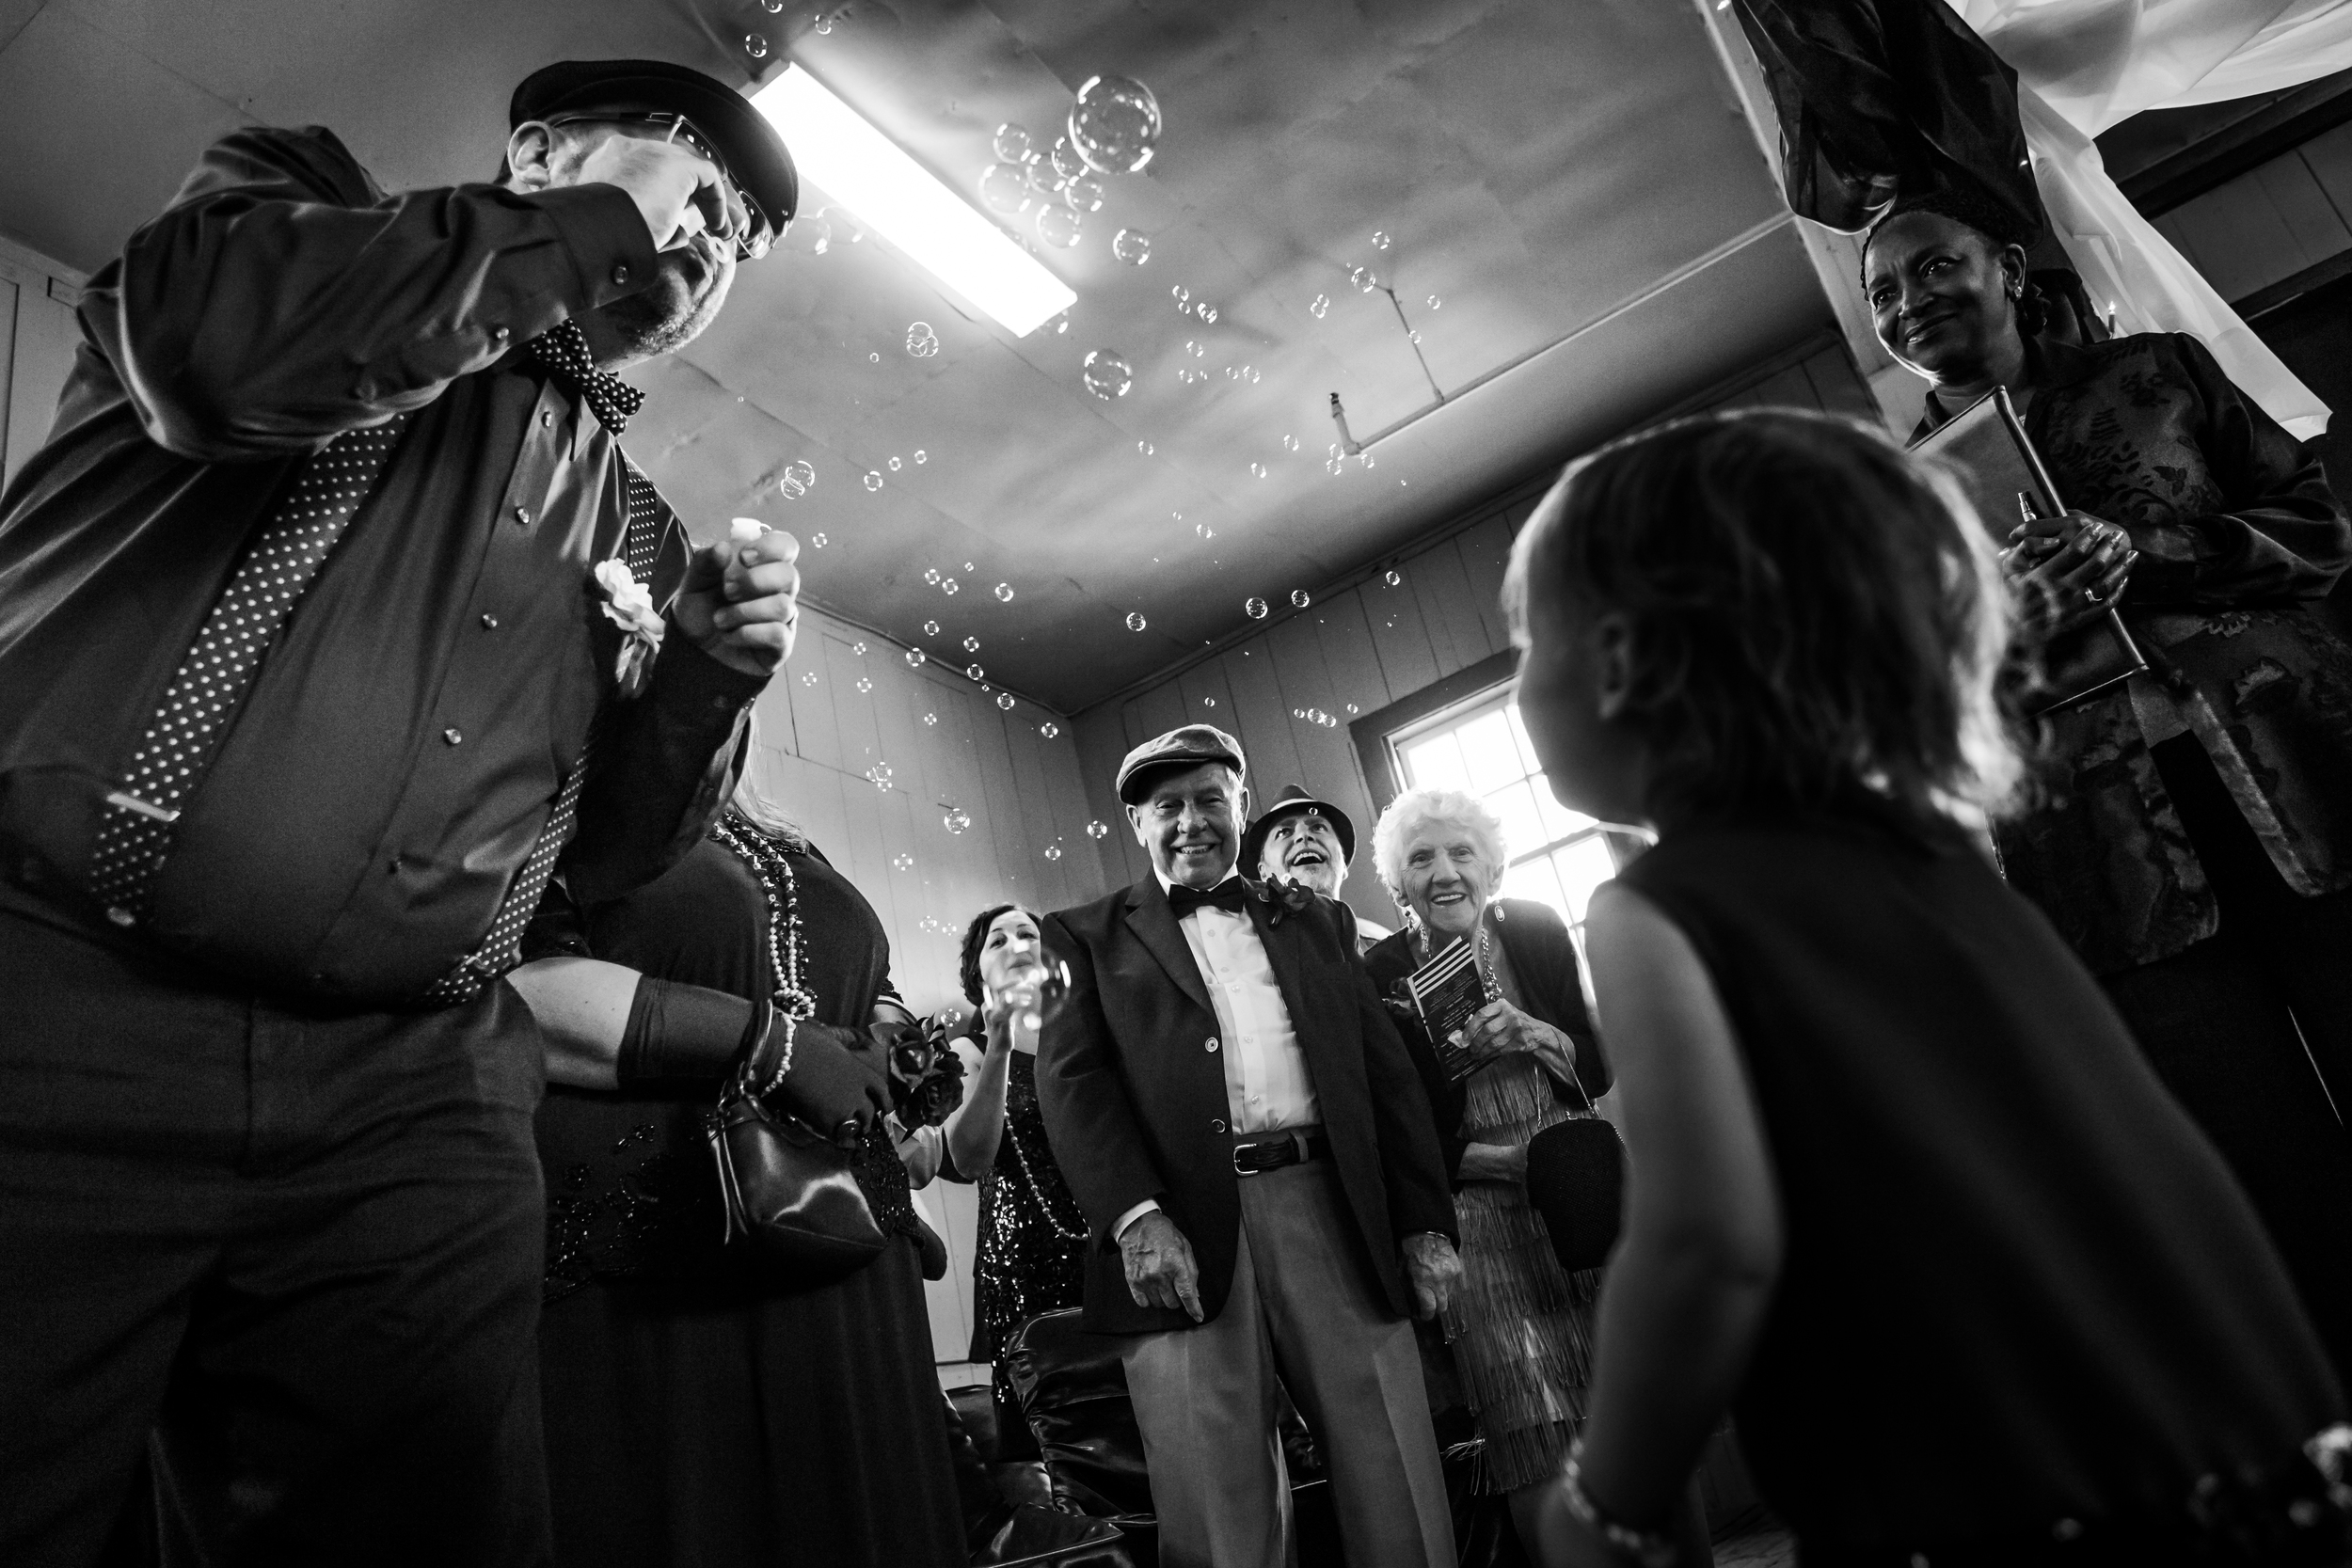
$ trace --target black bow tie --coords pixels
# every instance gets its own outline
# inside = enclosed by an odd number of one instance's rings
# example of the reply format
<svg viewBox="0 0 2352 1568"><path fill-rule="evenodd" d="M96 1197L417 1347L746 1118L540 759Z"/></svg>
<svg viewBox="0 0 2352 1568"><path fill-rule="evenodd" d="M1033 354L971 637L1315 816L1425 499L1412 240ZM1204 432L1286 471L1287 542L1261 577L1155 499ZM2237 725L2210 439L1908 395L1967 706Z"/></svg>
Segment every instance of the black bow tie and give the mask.
<svg viewBox="0 0 2352 1568"><path fill-rule="evenodd" d="M1230 876L1212 890L1201 891L1181 884L1171 884L1167 892L1170 907L1178 919L1202 907L1214 907L1233 914L1243 913L1248 895L1248 885L1240 876Z"/></svg>
<svg viewBox="0 0 2352 1568"><path fill-rule="evenodd" d="M595 364L584 336L576 320L567 319L529 343L532 353L557 384L586 404L601 424L615 437L624 433L628 421L643 405L644 394Z"/></svg>

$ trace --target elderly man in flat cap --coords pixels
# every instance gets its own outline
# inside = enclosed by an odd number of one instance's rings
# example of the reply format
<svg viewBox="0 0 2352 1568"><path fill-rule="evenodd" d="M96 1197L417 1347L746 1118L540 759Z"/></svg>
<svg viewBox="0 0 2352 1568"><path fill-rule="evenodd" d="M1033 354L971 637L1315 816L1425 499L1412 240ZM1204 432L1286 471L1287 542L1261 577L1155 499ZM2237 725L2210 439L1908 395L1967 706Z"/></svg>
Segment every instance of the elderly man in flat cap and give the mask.
<svg viewBox="0 0 2352 1568"><path fill-rule="evenodd" d="M1299 784L1289 784L1252 821L1244 838L1239 863L1265 883L1294 882L1339 904L1344 922L1352 924L1355 945L1360 954L1393 933L1388 927L1358 916L1340 900L1357 840L1351 818L1335 804L1308 794Z"/></svg>
<svg viewBox="0 0 2352 1568"><path fill-rule="evenodd" d="M1128 753L1116 786L1153 871L1144 881L1044 921L1046 948L1070 968L1069 992L1044 1022L1037 1081L1052 1148L1090 1227L1084 1284L1085 1326L1127 1339L1121 1354L1147 1458L1166 1568L1280 1568L1289 1550L1286 1479L1275 1428L1279 1373L1325 1452L1345 1556L1352 1568L1452 1568L1455 1551L1410 1315L1434 1316L1459 1278L1450 1188L1424 1094L1404 1045L1359 964L1337 905L1299 891L1281 897L1234 873L1247 801L1243 753L1230 735L1198 724L1168 732Z"/></svg>
<svg viewBox="0 0 2352 1568"><path fill-rule="evenodd" d="M83 340L50 439L0 498L0 1562L93 1563L135 1528L151 1431L191 1559L212 1562L531 1563L548 1551L532 1354L545 1228L532 1128L543 1062L532 1019L501 976L551 872L598 900L650 879L697 839L728 793L743 717L794 637L797 545L782 532L697 549L617 444L639 396L613 373L692 340L795 208L795 174L783 144L739 94L695 71L651 61L553 65L516 89L500 182L388 195L327 130L241 129L208 150L173 201L94 277L78 309Z"/></svg>

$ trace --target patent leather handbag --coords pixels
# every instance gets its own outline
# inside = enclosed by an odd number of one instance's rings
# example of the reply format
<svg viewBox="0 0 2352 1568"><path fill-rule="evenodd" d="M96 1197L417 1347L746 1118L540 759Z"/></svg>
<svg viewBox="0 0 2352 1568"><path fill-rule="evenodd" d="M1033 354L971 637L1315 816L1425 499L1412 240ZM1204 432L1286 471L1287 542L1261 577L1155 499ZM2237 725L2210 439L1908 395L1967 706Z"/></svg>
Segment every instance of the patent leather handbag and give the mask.
<svg viewBox="0 0 2352 1568"><path fill-rule="evenodd" d="M725 1213L725 1244L754 1251L798 1284L818 1285L844 1278L873 1260L887 1241L843 1149L789 1116L765 1109L754 1096L732 1095L705 1116Z"/></svg>
<svg viewBox="0 0 2352 1568"><path fill-rule="evenodd" d="M1526 1185L1530 1203L1543 1218L1560 1265L1569 1272L1600 1267L1617 1240L1621 1220L1625 1151L1615 1129L1606 1120L1593 1115L1562 1121L1538 1132L1528 1146Z"/></svg>

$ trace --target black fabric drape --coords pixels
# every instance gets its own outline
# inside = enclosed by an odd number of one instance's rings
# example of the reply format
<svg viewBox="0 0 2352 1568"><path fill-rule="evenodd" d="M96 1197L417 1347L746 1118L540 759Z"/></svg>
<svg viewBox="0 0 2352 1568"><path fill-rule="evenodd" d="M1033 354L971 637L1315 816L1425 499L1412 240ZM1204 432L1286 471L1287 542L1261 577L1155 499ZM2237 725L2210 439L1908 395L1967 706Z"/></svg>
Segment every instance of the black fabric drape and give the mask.
<svg viewBox="0 0 2352 1568"><path fill-rule="evenodd" d="M2021 232L2039 235L2046 226L2018 114L2015 73L1941 0L1732 0L1733 8L1762 66L1779 117L1786 198L1794 213L1836 230L1851 232L1867 227L1899 197L1945 187L1969 187L2010 212Z"/></svg>

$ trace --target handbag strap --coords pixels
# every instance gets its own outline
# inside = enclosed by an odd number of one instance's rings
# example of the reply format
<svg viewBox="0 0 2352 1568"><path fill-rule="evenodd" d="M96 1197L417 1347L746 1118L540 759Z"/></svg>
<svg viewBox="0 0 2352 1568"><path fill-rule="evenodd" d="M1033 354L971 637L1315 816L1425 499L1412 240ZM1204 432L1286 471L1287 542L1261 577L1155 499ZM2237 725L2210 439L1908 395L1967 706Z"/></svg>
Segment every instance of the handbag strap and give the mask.
<svg viewBox="0 0 2352 1568"><path fill-rule="evenodd" d="M557 861L576 832L579 800L603 733L612 721L612 705L610 700L599 707L579 757L564 777L532 851L512 881L481 943L425 990L421 1000L428 1006L450 1006L470 1001L485 986L519 964L524 932L544 895ZM643 579L651 572L662 536L662 502L651 483L622 454L628 514L621 554L632 576Z"/></svg>
<svg viewBox="0 0 2352 1568"><path fill-rule="evenodd" d="M270 648L348 524L374 491L385 464L409 421L403 413L383 424L337 436L305 464L224 587L183 655L117 787L108 793L94 844L88 886L112 924L132 928L151 917L154 882L174 844L173 825L204 779Z"/></svg>

